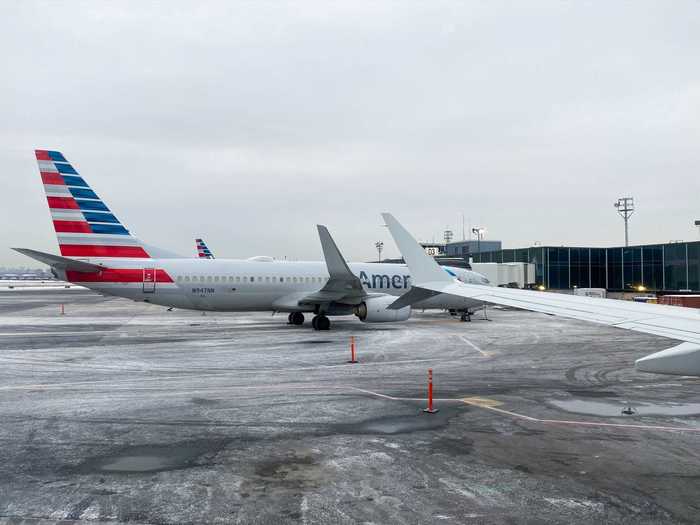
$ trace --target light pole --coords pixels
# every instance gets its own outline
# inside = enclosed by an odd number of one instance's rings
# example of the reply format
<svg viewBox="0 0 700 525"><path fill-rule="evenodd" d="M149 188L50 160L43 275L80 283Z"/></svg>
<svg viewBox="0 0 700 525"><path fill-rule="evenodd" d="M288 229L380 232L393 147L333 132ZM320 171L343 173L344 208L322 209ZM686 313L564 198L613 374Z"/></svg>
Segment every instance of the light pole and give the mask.
<svg viewBox="0 0 700 525"><path fill-rule="evenodd" d="M377 241L375 244L375 246L378 252L378 262L381 262L381 254L383 247L384 243L381 241Z"/></svg>
<svg viewBox="0 0 700 525"><path fill-rule="evenodd" d="M479 260L479 262L481 262L480 255L481 252L480 243L483 237L485 230L484 228L478 227L474 227L476 228L472 228L472 233L476 234L477 238L477 249Z"/></svg>
<svg viewBox="0 0 700 525"><path fill-rule="evenodd" d="M617 209L618 213L623 217L625 225L625 247L629 246L628 229L628 222L630 218L634 211L634 199L631 197L624 197L619 199L614 205Z"/></svg>

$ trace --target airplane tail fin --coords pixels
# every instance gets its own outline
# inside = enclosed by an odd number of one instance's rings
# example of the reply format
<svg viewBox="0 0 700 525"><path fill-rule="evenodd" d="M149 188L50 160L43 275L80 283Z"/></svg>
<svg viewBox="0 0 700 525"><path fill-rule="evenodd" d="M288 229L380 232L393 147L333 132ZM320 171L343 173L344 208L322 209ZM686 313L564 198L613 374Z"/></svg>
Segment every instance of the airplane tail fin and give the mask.
<svg viewBox="0 0 700 525"><path fill-rule="evenodd" d="M198 254L199 258L215 259L214 256L205 243L201 238L195 239Z"/></svg>
<svg viewBox="0 0 700 525"><path fill-rule="evenodd" d="M59 151L35 150L35 153L57 237L61 255L71 257L107 258L113 257L128 258L151 258L143 243L132 235L103 202Z"/></svg>

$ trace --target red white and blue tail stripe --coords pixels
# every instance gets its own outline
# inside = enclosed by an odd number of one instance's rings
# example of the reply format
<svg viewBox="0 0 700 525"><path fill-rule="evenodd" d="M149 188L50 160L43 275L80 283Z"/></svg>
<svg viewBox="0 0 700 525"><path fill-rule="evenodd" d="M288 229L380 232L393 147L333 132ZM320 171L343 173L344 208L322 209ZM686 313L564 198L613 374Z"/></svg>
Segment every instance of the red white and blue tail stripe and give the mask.
<svg viewBox="0 0 700 525"><path fill-rule="evenodd" d="M139 240L133 237L60 152L44 150L35 150L36 156L59 245L61 255L71 257L93 257L146 258L150 257Z"/></svg>
<svg viewBox="0 0 700 525"><path fill-rule="evenodd" d="M215 257L201 238L195 239L198 254L199 258L215 259Z"/></svg>

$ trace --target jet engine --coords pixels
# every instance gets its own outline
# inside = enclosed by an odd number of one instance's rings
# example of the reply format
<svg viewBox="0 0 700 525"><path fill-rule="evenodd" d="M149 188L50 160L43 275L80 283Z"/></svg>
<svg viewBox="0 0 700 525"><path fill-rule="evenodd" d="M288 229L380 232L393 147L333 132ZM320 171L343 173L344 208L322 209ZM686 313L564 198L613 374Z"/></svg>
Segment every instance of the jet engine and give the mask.
<svg viewBox="0 0 700 525"><path fill-rule="evenodd" d="M409 318L411 311L410 305L397 310L391 310L387 307L398 298L391 296L370 297L354 308L354 313L361 321L370 323L393 322L404 321Z"/></svg>

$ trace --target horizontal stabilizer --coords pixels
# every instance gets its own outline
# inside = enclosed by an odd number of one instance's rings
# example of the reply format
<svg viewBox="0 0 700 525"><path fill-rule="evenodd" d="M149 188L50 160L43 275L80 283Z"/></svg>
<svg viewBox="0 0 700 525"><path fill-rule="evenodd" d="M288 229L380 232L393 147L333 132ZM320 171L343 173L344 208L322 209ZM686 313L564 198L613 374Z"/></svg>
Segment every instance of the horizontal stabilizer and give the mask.
<svg viewBox="0 0 700 525"><path fill-rule="evenodd" d="M411 306L416 303L440 294L440 292L414 286L406 293L401 296L387 307L390 310L399 310L407 306Z"/></svg>
<svg viewBox="0 0 700 525"><path fill-rule="evenodd" d="M92 272L104 270L107 267L56 255L30 249L18 248L11 248L22 254L55 268L61 270L68 270L80 272Z"/></svg>

